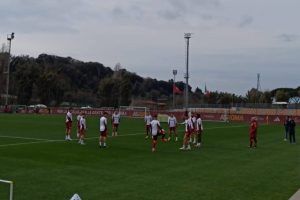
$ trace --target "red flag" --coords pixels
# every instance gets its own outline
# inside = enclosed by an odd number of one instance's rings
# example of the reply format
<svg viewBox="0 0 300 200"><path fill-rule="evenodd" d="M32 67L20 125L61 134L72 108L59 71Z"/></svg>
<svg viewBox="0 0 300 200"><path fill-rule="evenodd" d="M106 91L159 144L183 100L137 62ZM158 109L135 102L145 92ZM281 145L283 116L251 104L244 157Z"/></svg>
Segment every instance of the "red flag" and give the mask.
<svg viewBox="0 0 300 200"><path fill-rule="evenodd" d="M173 85L173 93L176 94L182 94L183 93L174 83Z"/></svg>

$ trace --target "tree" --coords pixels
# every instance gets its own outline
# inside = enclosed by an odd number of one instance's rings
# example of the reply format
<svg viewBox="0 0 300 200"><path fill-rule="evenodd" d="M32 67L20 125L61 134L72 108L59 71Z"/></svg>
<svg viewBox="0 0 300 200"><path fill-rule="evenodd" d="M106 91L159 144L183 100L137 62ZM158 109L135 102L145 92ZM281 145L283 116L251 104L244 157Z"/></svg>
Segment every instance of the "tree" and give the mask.
<svg viewBox="0 0 300 200"><path fill-rule="evenodd" d="M131 101L131 94L132 86L130 82L130 77L128 76L124 76L120 84L120 105L125 106L126 106L130 105Z"/></svg>
<svg viewBox="0 0 300 200"><path fill-rule="evenodd" d="M121 70L122 68L121 64L119 63L117 63L114 68L115 73L116 72Z"/></svg>
<svg viewBox="0 0 300 200"><path fill-rule="evenodd" d="M48 105L51 103L55 105L58 105L62 102L65 90L66 90L66 85L67 85L64 79L60 78L58 74L54 72L50 71L41 74L37 81L38 89L38 94L41 103Z"/></svg>
<svg viewBox="0 0 300 200"><path fill-rule="evenodd" d="M29 104L32 94L33 85L37 79L39 75L39 71L38 67L35 62L31 59L24 57L22 61L19 61L22 63L16 68L15 69L16 71L12 73L12 79L13 87L11 88L16 88L16 94L17 94L18 98L18 103L21 104ZM14 70L14 63L12 67ZM11 92L14 93L15 93L15 92Z"/></svg>
<svg viewBox="0 0 300 200"><path fill-rule="evenodd" d="M262 92L257 90L258 89L253 88L252 89L248 91L246 95L247 103L261 103L260 101L262 94Z"/></svg>
<svg viewBox="0 0 300 200"><path fill-rule="evenodd" d="M98 91L97 95L100 101L100 106L113 106L114 103L111 102L112 90L113 87L114 89L114 80L110 78L105 78L100 82Z"/></svg>
<svg viewBox="0 0 300 200"><path fill-rule="evenodd" d="M229 93L224 92L220 92L222 93L219 93L218 101L216 103L225 105L229 105L233 103L233 95Z"/></svg>
<svg viewBox="0 0 300 200"><path fill-rule="evenodd" d="M286 93L284 90L277 90L275 96L275 98L277 102L282 102L280 101L284 102L288 102L288 101L290 97L287 91Z"/></svg>
<svg viewBox="0 0 300 200"><path fill-rule="evenodd" d="M259 102L261 103L265 103L269 104L272 103L272 96L270 91L266 91L261 94Z"/></svg>

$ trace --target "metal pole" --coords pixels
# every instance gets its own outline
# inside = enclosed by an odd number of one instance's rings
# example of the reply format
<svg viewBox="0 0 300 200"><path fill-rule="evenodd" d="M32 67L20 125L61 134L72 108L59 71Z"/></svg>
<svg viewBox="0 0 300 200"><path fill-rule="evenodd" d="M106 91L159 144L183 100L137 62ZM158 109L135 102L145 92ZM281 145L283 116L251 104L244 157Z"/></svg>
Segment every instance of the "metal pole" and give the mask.
<svg viewBox="0 0 300 200"><path fill-rule="evenodd" d="M6 183L10 185L10 193L9 191L10 195L9 200L13 200L13 181L4 180L0 179L0 182Z"/></svg>
<svg viewBox="0 0 300 200"><path fill-rule="evenodd" d="M185 91L185 108L187 111L188 107L188 87L189 71L189 40L191 37L191 33L186 33L185 32L184 37L186 40L186 72L185 76L186 80Z"/></svg>
<svg viewBox="0 0 300 200"><path fill-rule="evenodd" d="M186 79L185 94L185 107L187 111L188 108L188 87L189 71L189 38L187 38L186 51Z"/></svg>
<svg viewBox="0 0 300 200"><path fill-rule="evenodd" d="M173 80L173 89L172 87L173 91L173 109L175 109L175 97L176 97L174 89L175 87L175 81L176 83L175 78L177 74L177 70L173 70L174 79Z"/></svg>
<svg viewBox="0 0 300 200"><path fill-rule="evenodd" d="M9 89L9 84L10 72L10 68L11 54L10 56L11 50L11 41L14 37L14 33L11 33L11 34L7 36L8 44L9 44L8 59L7 70L6 74L7 72L6 85L6 94L5 105L8 105L8 101Z"/></svg>
<svg viewBox="0 0 300 200"><path fill-rule="evenodd" d="M10 200L13 200L13 182L11 182L10 185Z"/></svg>
<svg viewBox="0 0 300 200"><path fill-rule="evenodd" d="M175 85L175 76L174 74L174 77L173 81L174 79L173 86L173 109L175 109L175 93L174 89Z"/></svg>

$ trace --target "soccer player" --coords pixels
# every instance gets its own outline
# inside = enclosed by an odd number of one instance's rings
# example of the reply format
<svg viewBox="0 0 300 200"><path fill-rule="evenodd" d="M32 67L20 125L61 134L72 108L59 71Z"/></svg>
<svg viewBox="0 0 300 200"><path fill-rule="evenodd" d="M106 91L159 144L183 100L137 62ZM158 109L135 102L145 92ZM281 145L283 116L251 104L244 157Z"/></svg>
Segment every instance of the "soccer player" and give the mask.
<svg viewBox="0 0 300 200"><path fill-rule="evenodd" d="M153 118L155 118L151 121L150 125L150 129L152 136L152 152L156 151L156 148L158 136L162 135L162 141L165 142L166 142L165 137L165 133L163 129L161 128L160 123L157 119L157 115L155 114Z"/></svg>
<svg viewBox="0 0 300 200"><path fill-rule="evenodd" d="M151 116L150 112L147 112L147 116L146 114L144 118L145 123L146 133L145 139L148 139L150 131L150 124L152 120L152 116Z"/></svg>
<svg viewBox="0 0 300 200"><path fill-rule="evenodd" d="M84 142L84 140L87 128L86 123L86 121L85 114L83 113L80 119L79 125L80 127L79 141L78 143L82 145L86 144Z"/></svg>
<svg viewBox="0 0 300 200"><path fill-rule="evenodd" d="M81 137L80 136L80 120L82 116L81 110L77 116L77 138Z"/></svg>
<svg viewBox="0 0 300 200"><path fill-rule="evenodd" d="M250 135L250 143L249 148L253 148L252 147L256 148L257 146L257 132L258 126L256 117L252 117L251 120L249 133Z"/></svg>
<svg viewBox="0 0 300 200"><path fill-rule="evenodd" d="M197 138L197 142L196 147L200 147L201 145L202 139L203 127L202 120L200 114L197 114L196 127Z"/></svg>
<svg viewBox="0 0 300 200"><path fill-rule="evenodd" d="M65 140L70 140L68 141L72 140L70 134L71 136L72 121L72 108L69 108L67 111L65 122L66 126L66 133Z"/></svg>
<svg viewBox="0 0 300 200"><path fill-rule="evenodd" d="M287 116L285 122L284 123L285 133L284 137L284 141L287 141L289 135L289 131L290 127L289 128L290 122L289 124L290 120L289 116Z"/></svg>
<svg viewBox="0 0 300 200"><path fill-rule="evenodd" d="M196 129L197 119L195 114L193 113L192 112L192 116L191 120L192 118L193 128L190 140L191 143L192 141L195 146L197 142L197 133Z"/></svg>
<svg viewBox="0 0 300 200"><path fill-rule="evenodd" d="M175 141L177 142L178 141L176 128L177 126L177 122L176 118L172 112L171 116L168 117L169 134L168 142L169 141L171 140L171 137L172 133L173 133L175 137Z"/></svg>
<svg viewBox="0 0 300 200"><path fill-rule="evenodd" d="M194 129L192 120L191 115L192 114L189 114L190 116L185 115L185 120L182 124L186 125L185 126L185 131L183 141L183 146L179 149L182 150L191 150L191 147L189 143L190 137L193 130Z"/></svg>
<svg viewBox="0 0 300 200"><path fill-rule="evenodd" d="M112 116L112 136L116 136L118 135L117 131L118 133L118 127L120 123L120 113L117 111L115 111Z"/></svg>
<svg viewBox="0 0 300 200"><path fill-rule="evenodd" d="M295 133L295 127L296 125L294 120L291 116L289 122L289 135L290 143L292 144L296 144Z"/></svg>
<svg viewBox="0 0 300 200"><path fill-rule="evenodd" d="M106 112L104 112L100 119L100 131L99 144L100 148L103 147L105 148L106 147L106 143L107 133L108 132L107 127L107 117L108 113Z"/></svg>

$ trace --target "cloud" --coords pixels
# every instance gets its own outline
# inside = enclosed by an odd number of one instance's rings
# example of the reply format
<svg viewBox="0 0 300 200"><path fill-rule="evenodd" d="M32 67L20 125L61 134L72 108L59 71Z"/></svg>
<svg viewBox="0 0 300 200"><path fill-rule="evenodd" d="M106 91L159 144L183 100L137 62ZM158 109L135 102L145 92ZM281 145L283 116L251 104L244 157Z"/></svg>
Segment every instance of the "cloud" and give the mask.
<svg viewBox="0 0 300 200"><path fill-rule="evenodd" d="M238 27L243 28L249 26L251 23L252 25L253 20L253 17L246 15L248 16L243 16L241 20L238 25Z"/></svg>
<svg viewBox="0 0 300 200"><path fill-rule="evenodd" d="M138 20L138 21L143 19L145 11L139 6L137 5L132 5L126 6L116 5L118 6L113 7L110 13L109 12L109 16L111 16L116 20Z"/></svg>
<svg viewBox="0 0 300 200"><path fill-rule="evenodd" d="M292 42L296 41L299 37L298 35L292 34L282 34L276 37L278 38L278 39L284 42Z"/></svg>
<svg viewBox="0 0 300 200"><path fill-rule="evenodd" d="M221 4L219 0L195 0L191 1L194 3L198 3L200 5L212 7L219 7Z"/></svg>
<svg viewBox="0 0 300 200"><path fill-rule="evenodd" d="M127 15L125 11L119 6L117 6L113 8L111 12L112 16L116 18L120 18L127 17Z"/></svg>
<svg viewBox="0 0 300 200"><path fill-rule="evenodd" d="M186 1L178 0L168 0L167 3L163 5L158 12L158 16L166 20L171 20L184 19L191 15L198 16L203 20L210 20L214 17L210 14L207 14L208 10L217 8L220 4L219 0L184 0Z"/></svg>
<svg viewBox="0 0 300 200"><path fill-rule="evenodd" d="M0 41L6 41L6 34L14 31L16 35L13 51L17 54L28 54L36 56L43 52L66 56L70 56L87 61L98 61L112 67L119 61L136 73L167 80L171 75L171 68L167 66L185 66L184 54L185 44L183 37L183 32L191 32L195 33L191 42L191 71L199 69L191 78L191 84L199 84L206 77L223 76L223 69L229 73L223 78L232 82L231 72L239 77L239 70L247 74L252 73L255 80L256 72L266 69L270 75L265 81L269 80L270 88L286 84L297 84L297 74L299 74L299 49L292 49L294 44L298 47L295 41L300 37L299 28L292 23L292 19L299 18L298 8L300 1L289 0L295 3L288 3L283 1L265 0L264 4L271 6L262 6L261 0L242 1L210 0L108 0L2 0L0 4ZM252 85L254 79L241 76L237 81L248 81L240 87L222 82L205 80L212 88L219 89L233 88L237 91L242 91ZM280 66L283 70L290 69L292 81L283 80L279 85L272 76L281 75ZM283 49L283 42L289 42L284 48L293 50L276 52L276 48ZM179 72L178 79L183 79L184 69L178 67ZM206 67L212 70L211 74L204 73ZM249 71L244 72L244 68L249 69ZM277 15L280 11L283 15Z"/></svg>
<svg viewBox="0 0 300 200"><path fill-rule="evenodd" d="M180 11L176 10L175 11L173 10L161 10L163 11L158 11L158 15L164 19L169 20L175 20L179 18L182 18L183 16L183 15Z"/></svg>
<svg viewBox="0 0 300 200"><path fill-rule="evenodd" d="M38 1L30 0L12 0L8 3L0 2L0 24L6 24L6 29L13 29L16 31L27 33L40 32L57 32L68 33L80 31L76 27L76 22L84 19L87 13L82 12L85 5L82 0L75 0L72 2L67 1L51 0L53 1L45 0Z"/></svg>

